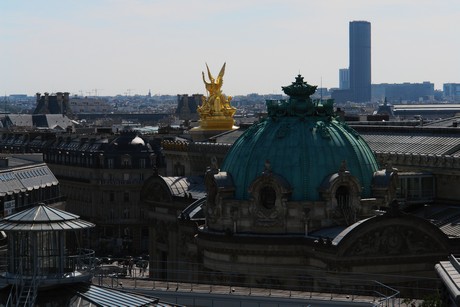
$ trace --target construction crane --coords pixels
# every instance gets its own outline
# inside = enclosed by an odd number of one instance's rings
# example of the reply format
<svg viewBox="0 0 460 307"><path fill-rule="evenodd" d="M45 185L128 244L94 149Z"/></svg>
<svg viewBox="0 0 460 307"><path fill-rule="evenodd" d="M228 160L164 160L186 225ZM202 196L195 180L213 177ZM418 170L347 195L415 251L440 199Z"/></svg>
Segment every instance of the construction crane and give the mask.
<svg viewBox="0 0 460 307"><path fill-rule="evenodd" d="M92 90L94 91L96 98L98 95L98 91L100 91L104 89L96 88Z"/></svg>

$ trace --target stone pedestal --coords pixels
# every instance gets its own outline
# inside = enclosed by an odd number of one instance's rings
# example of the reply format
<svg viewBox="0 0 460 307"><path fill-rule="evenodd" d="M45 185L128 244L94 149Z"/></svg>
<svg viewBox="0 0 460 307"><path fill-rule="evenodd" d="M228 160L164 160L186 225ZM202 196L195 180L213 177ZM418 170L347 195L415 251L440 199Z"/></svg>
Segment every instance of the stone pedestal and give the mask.
<svg viewBox="0 0 460 307"><path fill-rule="evenodd" d="M194 142L199 142L206 141L210 138L221 133L231 130L235 130L239 128L240 127L234 126L233 125L230 129L218 130L201 129L200 127L192 128L189 132Z"/></svg>

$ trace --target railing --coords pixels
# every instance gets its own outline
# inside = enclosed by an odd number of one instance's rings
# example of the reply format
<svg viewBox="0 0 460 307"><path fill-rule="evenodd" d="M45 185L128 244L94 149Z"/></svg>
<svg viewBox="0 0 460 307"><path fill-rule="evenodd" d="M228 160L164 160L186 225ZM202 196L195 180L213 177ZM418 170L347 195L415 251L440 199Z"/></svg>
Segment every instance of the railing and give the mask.
<svg viewBox="0 0 460 307"><path fill-rule="evenodd" d="M17 257L13 259L13 267L9 266L8 255L0 256L0 272L6 272L5 279L11 283L17 283L18 276L30 278L36 276L46 276L56 278L63 277L67 277L76 271L85 272L93 272L98 265L96 260L94 250L86 249L76 249L75 253L64 255L62 271L59 270L61 257L55 256L38 256L37 259L38 267L33 267L33 260L29 257Z"/></svg>
<svg viewBox="0 0 460 307"><path fill-rule="evenodd" d="M95 255L95 251L94 250L86 249L78 249L78 253L75 255L68 256L66 260L66 263L68 263L67 268L76 268L77 270L90 271L94 270L97 267L98 263L96 261Z"/></svg>
<svg viewBox="0 0 460 307"><path fill-rule="evenodd" d="M34 306L38 291L38 283L36 274L36 270L34 270L34 274L31 280L24 279L24 275L22 273L22 267L19 267L19 271L15 275L14 279L15 281L12 287L11 287L6 306L26 306L30 307Z"/></svg>
<svg viewBox="0 0 460 307"><path fill-rule="evenodd" d="M27 306L32 307L34 306L38 291L38 281L37 276L35 273L34 275L30 281L26 280L23 279L20 285L21 286L21 290L18 301L18 306Z"/></svg>
<svg viewBox="0 0 460 307"><path fill-rule="evenodd" d="M351 278L318 277L313 277L308 274L314 275L318 273L313 271L293 270L291 277L281 278L277 276L267 276L248 272L247 276L251 281L246 280L243 276L235 273L211 272L204 269L197 269L191 270L185 269L173 270L157 270L150 268L150 277L140 272L125 276L103 273L96 274L93 283L109 287L118 287L145 290L156 290L190 292L221 293L247 295L280 296L291 298L299 298L314 299L320 297L330 299L353 301L364 301L371 302L377 306L400 306L400 291L375 280L369 280L357 277ZM178 263L153 263L157 266L178 265ZM181 266L192 266L192 263L181 263Z"/></svg>

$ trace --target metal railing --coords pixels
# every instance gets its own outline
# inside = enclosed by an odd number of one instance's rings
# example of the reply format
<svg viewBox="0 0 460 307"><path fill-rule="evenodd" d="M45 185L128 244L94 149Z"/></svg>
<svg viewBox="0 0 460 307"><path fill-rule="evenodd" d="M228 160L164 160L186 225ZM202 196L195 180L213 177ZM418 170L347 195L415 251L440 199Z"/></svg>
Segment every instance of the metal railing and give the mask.
<svg viewBox="0 0 460 307"><path fill-rule="evenodd" d="M313 299L320 297L339 300L372 302L376 306L400 306L400 292L395 289L376 280L365 279L354 276L347 279L323 276L307 276L308 274L317 275L319 272L298 270L293 270L291 277L268 276L249 272L244 277L240 274L220 272L213 272L203 269L196 269L156 270L149 267L149 277L137 273L125 276L113 274L96 273L93 282L108 287L121 287L125 288L191 292L221 293L257 296L259 294L271 296L281 295L284 297ZM172 263L152 263L156 266L163 267ZM194 263L180 263L181 266L192 266Z"/></svg>
<svg viewBox="0 0 460 307"><path fill-rule="evenodd" d="M61 273L68 276L76 271L84 271L93 272L98 265L96 259L94 250L86 249L77 249L74 253L70 253L64 256L63 262L62 273L58 269L59 257L54 255L50 256L37 256L36 262L35 262L29 257L15 257L12 262L13 267L9 267L9 256L6 254L0 256L0 272L6 272L5 278L12 281L16 280L18 275L31 277L32 276L53 276L55 279ZM33 266L33 263L39 263L37 267Z"/></svg>

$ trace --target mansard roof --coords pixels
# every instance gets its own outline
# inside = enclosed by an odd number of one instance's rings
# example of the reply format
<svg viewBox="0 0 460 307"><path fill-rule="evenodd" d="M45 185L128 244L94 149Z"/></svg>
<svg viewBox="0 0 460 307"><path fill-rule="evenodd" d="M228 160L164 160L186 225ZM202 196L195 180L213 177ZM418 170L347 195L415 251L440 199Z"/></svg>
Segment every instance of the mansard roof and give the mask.
<svg viewBox="0 0 460 307"><path fill-rule="evenodd" d="M29 191L56 185L58 185L58 181L46 164L42 163L39 164L31 159L27 160L31 165L26 165L23 160L23 165L19 163L17 158L11 158L8 163L10 164L7 169L2 170L0 173L0 196L11 195L15 193Z"/></svg>
<svg viewBox="0 0 460 307"><path fill-rule="evenodd" d="M6 126L31 127L43 128L47 128L54 129L58 127L64 129L70 126L74 126L72 120L68 117L64 115L60 114L8 114L6 117Z"/></svg>

